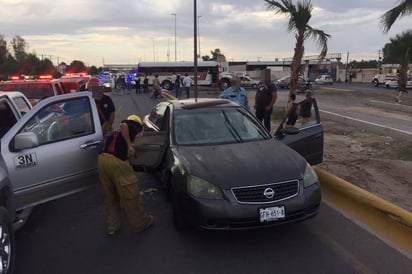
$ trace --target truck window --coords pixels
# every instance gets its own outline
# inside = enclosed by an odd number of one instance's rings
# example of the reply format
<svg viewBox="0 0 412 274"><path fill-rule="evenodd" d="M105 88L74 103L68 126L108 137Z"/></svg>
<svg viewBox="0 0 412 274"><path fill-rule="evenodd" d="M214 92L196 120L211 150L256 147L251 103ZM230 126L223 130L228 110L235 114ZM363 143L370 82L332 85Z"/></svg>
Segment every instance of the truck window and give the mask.
<svg viewBox="0 0 412 274"><path fill-rule="evenodd" d="M8 131L17 121L17 119L12 109L9 104L6 100L2 99L1 101L0 99L0 138L2 138Z"/></svg>
<svg viewBox="0 0 412 274"><path fill-rule="evenodd" d="M21 97L15 97L17 98L13 98L14 103L15 103L19 110L21 115L23 115L27 113L30 110L30 106L28 105L26 100L25 100Z"/></svg>

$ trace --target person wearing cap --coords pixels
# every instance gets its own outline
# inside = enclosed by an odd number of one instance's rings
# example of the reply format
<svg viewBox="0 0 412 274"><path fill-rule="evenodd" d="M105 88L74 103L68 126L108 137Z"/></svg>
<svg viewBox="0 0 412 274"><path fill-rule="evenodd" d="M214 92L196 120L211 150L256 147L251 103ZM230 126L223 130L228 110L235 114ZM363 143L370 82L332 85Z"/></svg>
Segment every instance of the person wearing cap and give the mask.
<svg viewBox="0 0 412 274"><path fill-rule="evenodd" d="M271 131L271 117L273 110L273 106L277 99L277 89L275 84L269 80L265 80L258 88L255 94L255 104L254 102L255 115L258 120L264 124L265 128L269 131Z"/></svg>
<svg viewBox="0 0 412 274"><path fill-rule="evenodd" d="M303 101L299 102L299 114L301 117L301 124L303 125L310 121L311 119L312 107L313 101L312 96L312 92L310 91L306 91L305 94L305 98Z"/></svg>
<svg viewBox="0 0 412 274"><path fill-rule="evenodd" d="M103 91L103 86L101 86L98 78L94 77L89 79L87 87L89 91L91 91L96 104L103 133L105 135L113 131L112 127L114 119L115 113L115 108L114 104L112 100L109 96L105 95Z"/></svg>
<svg viewBox="0 0 412 274"><path fill-rule="evenodd" d="M245 108L249 110L250 109L249 105L248 98L246 91L242 86L241 88L241 82L239 78L236 77L231 80L231 86L224 90L219 96L219 98L224 99L228 99L237 103L245 107Z"/></svg>
<svg viewBox="0 0 412 274"><path fill-rule="evenodd" d="M102 148L102 152L98 157L98 169L100 181L100 185L103 193L105 210L105 214L106 234L112 235L119 231L121 227L121 209L124 209L130 227L133 232L142 232L151 226L154 220L153 216L145 213L140 197L140 192L137 183L138 179L129 161L134 156L135 152L133 145L136 137L143 129L142 121L138 115L129 115L127 119L122 121L118 130L107 136Z"/></svg>

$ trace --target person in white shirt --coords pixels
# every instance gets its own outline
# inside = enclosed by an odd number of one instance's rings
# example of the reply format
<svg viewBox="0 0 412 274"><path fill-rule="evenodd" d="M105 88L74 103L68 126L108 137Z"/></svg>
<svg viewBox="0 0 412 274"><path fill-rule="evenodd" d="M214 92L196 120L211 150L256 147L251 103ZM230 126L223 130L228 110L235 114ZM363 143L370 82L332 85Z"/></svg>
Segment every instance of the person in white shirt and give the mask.
<svg viewBox="0 0 412 274"><path fill-rule="evenodd" d="M183 85L185 89L187 99L188 98L190 98L190 92L191 84L192 80L190 76L188 76L188 73L185 73L185 77L183 79Z"/></svg>

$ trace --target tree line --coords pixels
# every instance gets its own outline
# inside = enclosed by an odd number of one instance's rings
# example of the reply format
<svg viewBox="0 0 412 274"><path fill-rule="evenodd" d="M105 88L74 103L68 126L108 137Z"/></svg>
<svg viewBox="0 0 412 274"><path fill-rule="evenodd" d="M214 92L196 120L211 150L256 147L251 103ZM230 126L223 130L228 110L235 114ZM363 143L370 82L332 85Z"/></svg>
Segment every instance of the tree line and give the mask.
<svg viewBox="0 0 412 274"><path fill-rule="evenodd" d="M42 56L39 58L35 52L28 52L29 46L27 42L19 35L14 36L9 43L5 39L4 35L0 34L0 80L7 80L8 76L13 75L40 75L44 74L51 75L55 78L59 78L62 76L53 63L51 59L46 56ZM79 72L87 72L90 74L95 75L101 72L102 68L98 68L94 66L88 67L81 61L77 60L73 60L69 65L63 62L59 64L65 66L66 70L74 73Z"/></svg>

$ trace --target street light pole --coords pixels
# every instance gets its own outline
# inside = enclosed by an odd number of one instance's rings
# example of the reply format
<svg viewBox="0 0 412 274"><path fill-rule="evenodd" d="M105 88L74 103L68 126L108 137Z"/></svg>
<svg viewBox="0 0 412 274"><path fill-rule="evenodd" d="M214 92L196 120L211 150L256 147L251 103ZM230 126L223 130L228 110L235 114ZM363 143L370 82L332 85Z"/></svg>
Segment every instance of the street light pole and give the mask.
<svg viewBox="0 0 412 274"><path fill-rule="evenodd" d="M197 103L198 95L198 64L197 59L198 61L197 50L197 19L198 21L197 12L197 2L198 1L194 0L194 44L194 94L195 100Z"/></svg>
<svg viewBox="0 0 412 274"><path fill-rule="evenodd" d="M176 32L176 20L177 14L175 13L170 14L174 16L174 28L175 44L175 63L177 60L177 47Z"/></svg>
<svg viewBox="0 0 412 274"><path fill-rule="evenodd" d="M198 18L197 22L198 26L197 25L198 33L198 51L199 61L203 60L201 58L200 40L200 28L199 19L203 16L197 16L197 20Z"/></svg>

